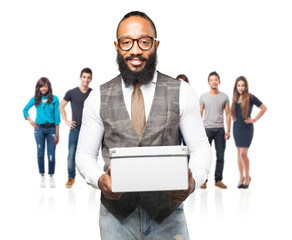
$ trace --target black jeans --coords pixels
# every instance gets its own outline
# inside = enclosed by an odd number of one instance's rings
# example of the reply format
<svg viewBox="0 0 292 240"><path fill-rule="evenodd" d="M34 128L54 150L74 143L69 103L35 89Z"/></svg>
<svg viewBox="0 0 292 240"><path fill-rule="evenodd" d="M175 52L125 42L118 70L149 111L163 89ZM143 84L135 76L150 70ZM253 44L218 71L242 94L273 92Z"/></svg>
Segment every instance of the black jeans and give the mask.
<svg viewBox="0 0 292 240"><path fill-rule="evenodd" d="M224 155L226 144L225 136L225 132L224 128L205 128L206 132L210 144L211 146L212 142L213 138L215 143L216 155L217 159L216 160L215 177L215 181L221 181L223 178L224 159Z"/></svg>

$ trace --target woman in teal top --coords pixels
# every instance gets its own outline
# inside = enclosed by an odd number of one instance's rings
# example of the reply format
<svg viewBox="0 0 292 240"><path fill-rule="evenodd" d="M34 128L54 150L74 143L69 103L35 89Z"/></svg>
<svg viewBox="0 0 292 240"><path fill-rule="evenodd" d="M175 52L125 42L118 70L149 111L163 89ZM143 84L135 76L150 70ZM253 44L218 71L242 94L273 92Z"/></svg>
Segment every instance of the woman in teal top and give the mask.
<svg viewBox="0 0 292 240"><path fill-rule="evenodd" d="M49 182L51 187L55 187L55 182L53 177L55 170L55 152L56 146L59 140L59 129L60 119L59 104L59 100L57 96L53 95L50 81L47 78L43 77L38 80L35 89L35 96L30 99L30 100L23 110L24 118L29 121L30 125L34 128L34 133L37 146L37 153L39 172L41 175L41 181L40 186L45 187L46 183L44 174L45 174L44 154L45 150L45 141L47 141L47 153L49 162L48 166L49 166L48 172L50 176ZM34 122L30 117L28 111L34 105L36 109L36 118Z"/></svg>

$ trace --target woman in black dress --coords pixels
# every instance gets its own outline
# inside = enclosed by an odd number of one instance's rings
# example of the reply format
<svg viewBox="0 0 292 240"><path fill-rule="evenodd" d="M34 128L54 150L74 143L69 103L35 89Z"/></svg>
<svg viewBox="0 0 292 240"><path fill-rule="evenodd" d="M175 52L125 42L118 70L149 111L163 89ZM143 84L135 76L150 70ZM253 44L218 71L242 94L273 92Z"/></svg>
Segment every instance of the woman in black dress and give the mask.
<svg viewBox="0 0 292 240"><path fill-rule="evenodd" d="M267 109L265 105L256 97L249 93L248 84L247 79L243 76L239 76L236 80L233 92L233 97L231 109L232 119L234 121L233 128L233 135L237 149L238 155L238 165L239 169L240 177L238 188L248 188L251 178L249 174L249 165L248 150L252 140L254 131L253 124L259 120L263 115ZM261 109L255 118L251 118L251 113L254 104Z"/></svg>

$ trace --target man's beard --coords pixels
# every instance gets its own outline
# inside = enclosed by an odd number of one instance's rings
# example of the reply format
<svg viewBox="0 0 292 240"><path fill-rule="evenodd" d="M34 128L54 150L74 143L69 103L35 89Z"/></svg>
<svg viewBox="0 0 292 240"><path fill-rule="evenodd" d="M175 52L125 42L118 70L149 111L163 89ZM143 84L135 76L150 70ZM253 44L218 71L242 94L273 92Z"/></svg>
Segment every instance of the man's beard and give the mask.
<svg viewBox="0 0 292 240"><path fill-rule="evenodd" d="M152 81L154 74L156 70L157 60L157 56L156 51L150 55L148 60L145 58L139 55L135 55L128 57L125 58L125 59L121 56L119 52L117 53L117 57L116 61L119 67L119 70L126 86L127 87L134 84L135 83L139 83L146 84ZM133 58L138 58L142 61L146 61L146 63L143 69L138 72L135 72L131 70L128 66L125 61L129 60Z"/></svg>

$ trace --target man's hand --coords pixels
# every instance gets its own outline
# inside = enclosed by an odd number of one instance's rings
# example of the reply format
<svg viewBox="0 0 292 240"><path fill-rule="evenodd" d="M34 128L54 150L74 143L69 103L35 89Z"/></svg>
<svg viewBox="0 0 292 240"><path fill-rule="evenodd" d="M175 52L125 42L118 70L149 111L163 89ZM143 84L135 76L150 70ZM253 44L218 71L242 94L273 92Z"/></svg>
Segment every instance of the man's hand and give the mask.
<svg viewBox="0 0 292 240"><path fill-rule="evenodd" d="M118 200L121 196L124 193L113 193L112 191L111 184L110 167L109 167L107 171L99 178L98 182L98 186L102 192L105 198L109 200Z"/></svg>
<svg viewBox="0 0 292 240"><path fill-rule="evenodd" d="M230 136L230 132L227 131L225 134L225 140L229 140Z"/></svg>
<svg viewBox="0 0 292 240"><path fill-rule="evenodd" d="M70 130L71 129L76 127L76 122L74 121L65 121L66 124L69 128L70 126Z"/></svg>
<svg viewBox="0 0 292 240"><path fill-rule="evenodd" d="M182 202L194 191L195 187L195 182L193 178L192 173L189 167L188 172L188 189L184 190L170 191L166 191L166 193L169 199L174 202Z"/></svg>

